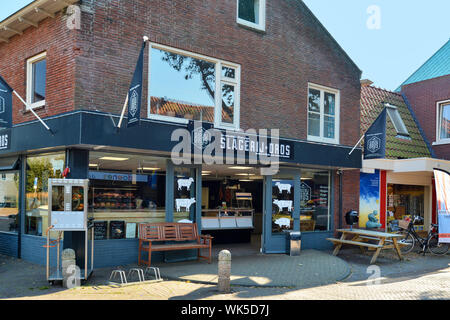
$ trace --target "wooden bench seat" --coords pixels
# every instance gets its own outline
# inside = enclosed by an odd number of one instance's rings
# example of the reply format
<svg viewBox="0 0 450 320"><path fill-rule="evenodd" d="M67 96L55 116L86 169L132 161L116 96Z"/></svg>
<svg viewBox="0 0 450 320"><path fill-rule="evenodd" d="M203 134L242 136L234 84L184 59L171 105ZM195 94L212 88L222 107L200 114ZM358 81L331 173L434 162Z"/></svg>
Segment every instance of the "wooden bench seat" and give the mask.
<svg viewBox="0 0 450 320"><path fill-rule="evenodd" d="M212 237L208 235L198 235L197 223L155 223L151 224L139 224L139 246L138 265L145 264L149 266L151 265L151 253L158 251L168 251L185 250L198 249L198 259L204 259L211 263L212 253ZM148 252L148 260L146 261L141 260L141 252ZM200 255L202 249L208 249L210 255L206 256Z"/></svg>
<svg viewBox="0 0 450 320"><path fill-rule="evenodd" d="M384 245L373 244L365 242L354 241L348 240L344 240L332 238L327 238L326 240L332 241L333 243L347 244L355 245L359 246L363 246L371 248L382 248L383 246Z"/></svg>

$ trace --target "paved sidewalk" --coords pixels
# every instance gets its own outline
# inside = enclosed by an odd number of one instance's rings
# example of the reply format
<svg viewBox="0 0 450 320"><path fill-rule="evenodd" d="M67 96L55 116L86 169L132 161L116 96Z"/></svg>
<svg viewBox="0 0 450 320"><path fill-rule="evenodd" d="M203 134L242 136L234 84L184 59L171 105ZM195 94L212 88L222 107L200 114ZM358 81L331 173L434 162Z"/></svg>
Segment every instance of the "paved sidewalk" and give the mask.
<svg viewBox="0 0 450 320"><path fill-rule="evenodd" d="M164 282L135 283L127 286L107 285L112 268L96 269L90 280L80 288L66 290L58 285L50 286L45 279L45 267L36 265L20 260L0 255L0 299L42 299L63 300L67 299L84 300L142 299L153 300L187 300L213 299L230 300L247 299L264 300L269 299L296 300L361 299L365 300L378 299L450 299L450 255L439 257L428 254L424 256L413 253L406 256L405 261L400 261L388 252L383 252L377 262L381 274L374 285L368 276L373 275L368 270L371 255L361 255L358 249L343 249L338 258L330 256L330 252L303 250L301 257L291 257L284 255L263 255L255 254L250 257L235 251L232 268L232 291L229 295L218 292L216 282L217 262L210 265L204 262L191 262L160 264ZM126 270L134 266L123 266ZM296 280L285 280L290 277Z"/></svg>
<svg viewBox="0 0 450 320"><path fill-rule="evenodd" d="M231 284L238 286L279 287L292 287L301 288L324 285L340 281L349 276L351 272L350 267L345 261L326 252L315 250L303 250L300 256L293 257L283 254L268 255L258 254L250 256L232 256L231 275ZM218 278L218 263L216 259L210 264L196 261L166 264L160 263L154 265L160 268L162 277L174 280L181 280L211 284L217 284Z"/></svg>

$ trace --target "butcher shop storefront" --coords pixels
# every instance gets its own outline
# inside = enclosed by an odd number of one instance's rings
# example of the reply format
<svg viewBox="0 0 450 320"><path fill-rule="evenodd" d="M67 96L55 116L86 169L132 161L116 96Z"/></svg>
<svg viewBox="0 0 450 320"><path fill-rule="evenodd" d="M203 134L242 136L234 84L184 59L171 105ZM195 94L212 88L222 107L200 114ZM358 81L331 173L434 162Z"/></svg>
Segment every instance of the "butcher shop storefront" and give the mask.
<svg viewBox="0 0 450 320"><path fill-rule="evenodd" d="M54 133L50 133L36 121L13 127L9 133L10 145L0 152L3 165L0 182L0 200L3 204L0 210L0 253L16 256L36 263L45 264L45 240L48 227L48 178L89 179L88 210L94 224L95 256L95 268L137 263L139 230L140 223L169 222L197 223L200 233L214 235L213 248L229 248L257 253L287 253L287 234L291 231L302 231L302 248L327 249L330 245L326 239L334 234L341 211L342 175L361 167L361 149L348 156L350 148L281 138L259 132L255 134L239 133L216 129L210 133L219 148L212 152L207 145L198 141L197 137L208 138L209 127L196 128L192 121L186 125L146 119L142 119L139 127L118 129L111 125L111 115L98 112L76 111L45 120ZM177 261L196 258L196 250L180 252L155 253L152 261ZM189 158L182 156L182 139L188 136L193 153ZM65 247L76 247L78 240L68 232L64 236ZM195 148L201 151L202 157L196 157Z"/></svg>

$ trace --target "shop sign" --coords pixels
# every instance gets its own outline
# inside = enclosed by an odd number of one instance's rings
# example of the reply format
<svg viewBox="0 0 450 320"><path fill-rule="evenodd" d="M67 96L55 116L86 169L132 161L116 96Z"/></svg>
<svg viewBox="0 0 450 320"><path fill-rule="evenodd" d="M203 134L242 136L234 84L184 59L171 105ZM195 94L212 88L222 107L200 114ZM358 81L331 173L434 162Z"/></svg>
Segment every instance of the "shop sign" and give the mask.
<svg viewBox="0 0 450 320"><path fill-rule="evenodd" d="M294 146L293 142L272 137L262 133L258 134L254 129L251 133L249 132L237 133L233 131L226 131L217 129L209 124L195 124L195 120L189 123L189 128L191 135L193 145L197 148L203 150L212 142L212 137L218 137L219 141L218 146L223 154L233 153L244 154L248 157L254 156L257 157L276 157L284 159L294 159ZM266 129L263 133L267 133Z"/></svg>
<svg viewBox="0 0 450 320"><path fill-rule="evenodd" d="M9 129L5 130L0 131L0 150L9 150L11 145L11 130Z"/></svg>

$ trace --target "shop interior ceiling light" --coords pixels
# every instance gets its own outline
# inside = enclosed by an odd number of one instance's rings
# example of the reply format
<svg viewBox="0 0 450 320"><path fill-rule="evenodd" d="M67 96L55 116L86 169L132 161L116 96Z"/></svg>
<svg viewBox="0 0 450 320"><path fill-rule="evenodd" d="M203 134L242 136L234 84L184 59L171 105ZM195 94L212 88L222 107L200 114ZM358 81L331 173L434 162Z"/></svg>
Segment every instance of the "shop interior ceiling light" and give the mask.
<svg viewBox="0 0 450 320"><path fill-rule="evenodd" d="M242 170L249 170L254 168L250 167L245 167L236 166L232 167L229 167L229 169Z"/></svg>
<svg viewBox="0 0 450 320"><path fill-rule="evenodd" d="M99 160L116 161L125 161L130 159L128 158L112 157L107 157L109 156L105 157L99 158Z"/></svg>
<svg viewBox="0 0 450 320"><path fill-rule="evenodd" d="M251 174L244 173L240 173L238 174L234 174L237 176L253 176L256 174L252 174L250 173Z"/></svg>
<svg viewBox="0 0 450 320"><path fill-rule="evenodd" d="M142 170L155 171L162 169L160 168L158 168L154 167L156 168L147 167L143 167Z"/></svg>

